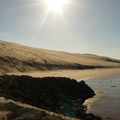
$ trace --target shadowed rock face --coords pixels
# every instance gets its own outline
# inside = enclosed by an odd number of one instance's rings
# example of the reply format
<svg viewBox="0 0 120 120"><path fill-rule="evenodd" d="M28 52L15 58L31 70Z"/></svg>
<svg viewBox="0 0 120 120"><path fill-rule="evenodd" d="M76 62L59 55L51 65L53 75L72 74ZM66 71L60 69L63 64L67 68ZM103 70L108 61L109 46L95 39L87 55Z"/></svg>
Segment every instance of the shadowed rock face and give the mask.
<svg viewBox="0 0 120 120"><path fill-rule="evenodd" d="M7 76L0 76L0 96L2 96L11 99L26 103L34 106L55 112L60 113L73 117L79 117L78 112L81 114L85 113L84 108L82 105L85 100L95 95L94 91L87 85L86 85L84 81L78 82L75 80L67 78L55 77L35 78L27 76L17 76L11 75L13 76L9 76L5 75ZM78 111L78 107L79 105L79 109Z"/></svg>

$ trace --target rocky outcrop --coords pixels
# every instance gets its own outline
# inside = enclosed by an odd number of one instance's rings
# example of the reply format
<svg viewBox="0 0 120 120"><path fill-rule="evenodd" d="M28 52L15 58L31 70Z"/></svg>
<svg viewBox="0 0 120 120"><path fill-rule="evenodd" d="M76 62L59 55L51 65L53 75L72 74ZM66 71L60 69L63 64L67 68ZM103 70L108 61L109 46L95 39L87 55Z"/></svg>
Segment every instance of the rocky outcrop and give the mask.
<svg viewBox="0 0 120 120"><path fill-rule="evenodd" d="M24 103L26 103L30 105L57 113L72 117L79 118L85 118L91 115L86 114L86 108L87 107L83 106L83 102L87 99L94 96L95 94L93 90L87 85L86 85L84 81L77 82L77 81L72 79L60 77L51 77L39 78L35 78L28 76L17 76L11 75L13 76L4 75L6 76L0 76L0 96Z"/></svg>

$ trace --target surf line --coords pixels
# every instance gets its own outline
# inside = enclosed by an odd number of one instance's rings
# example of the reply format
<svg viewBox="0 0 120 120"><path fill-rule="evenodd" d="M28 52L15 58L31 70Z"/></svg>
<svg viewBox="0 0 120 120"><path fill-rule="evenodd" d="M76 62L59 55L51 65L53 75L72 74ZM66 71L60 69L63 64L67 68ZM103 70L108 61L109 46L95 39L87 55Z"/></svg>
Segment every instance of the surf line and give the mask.
<svg viewBox="0 0 120 120"><path fill-rule="evenodd" d="M94 103L104 97L104 94L100 91L95 91L95 93L96 95L92 98L87 99L84 103L83 105L87 106L87 113L89 111Z"/></svg>

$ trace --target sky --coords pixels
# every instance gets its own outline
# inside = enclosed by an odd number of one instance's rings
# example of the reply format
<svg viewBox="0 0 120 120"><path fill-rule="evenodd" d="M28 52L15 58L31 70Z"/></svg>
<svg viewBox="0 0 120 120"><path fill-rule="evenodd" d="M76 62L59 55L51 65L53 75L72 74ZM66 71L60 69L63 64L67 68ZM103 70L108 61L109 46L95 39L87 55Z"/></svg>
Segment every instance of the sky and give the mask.
<svg viewBox="0 0 120 120"><path fill-rule="evenodd" d="M62 14L56 14L52 12L47 12L47 5L42 4L41 0L0 0L0 39L6 41L18 43L29 46L54 50L65 51L75 53L86 53L95 54L112 57L120 59L120 0L67 0L71 3L65 5L63 11L62 9Z"/></svg>

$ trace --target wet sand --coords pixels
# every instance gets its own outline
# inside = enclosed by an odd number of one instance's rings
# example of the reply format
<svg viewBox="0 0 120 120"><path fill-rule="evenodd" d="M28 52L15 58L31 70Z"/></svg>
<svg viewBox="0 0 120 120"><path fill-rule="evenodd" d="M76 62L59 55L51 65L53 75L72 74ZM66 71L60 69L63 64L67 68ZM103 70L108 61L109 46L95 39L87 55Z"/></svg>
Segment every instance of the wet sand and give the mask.
<svg viewBox="0 0 120 120"><path fill-rule="evenodd" d="M90 112L90 110L93 104L100 99L101 99L105 96L104 95L103 93L99 91L95 91L95 95L96 94L94 97L89 99L85 101L84 105L86 105L88 110L87 112Z"/></svg>
<svg viewBox="0 0 120 120"><path fill-rule="evenodd" d="M110 77L98 78L89 80L85 80L85 82L95 90L97 91L96 93L97 95L93 98L90 99L85 102L86 105L88 105L88 112L91 112L100 116L104 116L102 117L106 120L120 120L120 93L119 95L120 91L120 76L112 76Z"/></svg>

